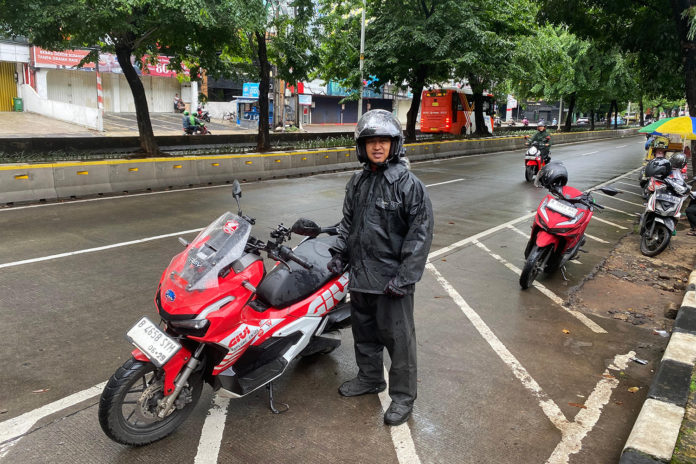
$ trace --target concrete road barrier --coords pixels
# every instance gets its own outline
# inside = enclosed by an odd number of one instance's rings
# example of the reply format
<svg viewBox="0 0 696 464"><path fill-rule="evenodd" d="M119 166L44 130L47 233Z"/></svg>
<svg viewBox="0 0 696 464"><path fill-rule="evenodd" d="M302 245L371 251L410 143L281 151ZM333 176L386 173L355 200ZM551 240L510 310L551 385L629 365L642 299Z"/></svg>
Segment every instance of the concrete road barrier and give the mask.
<svg viewBox="0 0 696 464"><path fill-rule="evenodd" d="M9 164L0 166L0 204L7 204L94 195L228 182L233 180L250 181L280 177L355 169L359 167L354 147L237 155L191 156L164 158L35 164ZM462 139L406 144L406 156L412 161L416 161L512 150L522 150L524 146L524 137L502 137L498 138ZM553 136L554 143L558 144L606 138L617 138L630 136L636 133L635 129L614 131L602 131L559 134Z"/></svg>

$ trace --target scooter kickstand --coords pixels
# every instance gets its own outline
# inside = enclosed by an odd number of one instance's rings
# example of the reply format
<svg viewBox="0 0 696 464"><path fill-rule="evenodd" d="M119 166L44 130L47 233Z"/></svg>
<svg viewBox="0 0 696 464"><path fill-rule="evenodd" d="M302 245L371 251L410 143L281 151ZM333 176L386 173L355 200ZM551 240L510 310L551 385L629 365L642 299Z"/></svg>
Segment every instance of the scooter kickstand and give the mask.
<svg viewBox="0 0 696 464"><path fill-rule="evenodd" d="M567 277L566 276L565 270L565 266L563 266L559 269L561 270L562 278L565 280L563 281L568 281Z"/></svg>
<svg viewBox="0 0 696 464"><path fill-rule="evenodd" d="M284 406L284 409L279 410L275 407L274 403L273 390L273 384L271 381L266 387L269 393L269 402L270 410L275 414L281 414L289 410L289 405L285 403L278 403L283 406Z"/></svg>

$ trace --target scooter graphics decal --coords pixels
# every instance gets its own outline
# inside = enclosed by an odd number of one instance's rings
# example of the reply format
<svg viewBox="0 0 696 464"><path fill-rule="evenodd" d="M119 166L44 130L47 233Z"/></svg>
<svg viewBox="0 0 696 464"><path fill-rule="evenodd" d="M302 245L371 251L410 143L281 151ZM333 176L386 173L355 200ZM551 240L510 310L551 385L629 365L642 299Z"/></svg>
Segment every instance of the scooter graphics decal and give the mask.
<svg viewBox="0 0 696 464"><path fill-rule="evenodd" d="M234 332L220 342L218 343L223 346L228 347L229 351L218 365L213 370L213 375L216 375L228 368L243 352L245 347L255 338L259 331L259 327L241 324Z"/></svg>
<svg viewBox="0 0 696 464"><path fill-rule="evenodd" d="M228 234L231 235L238 229L239 225L239 223L235 220L230 220L225 223L223 227L223 231Z"/></svg>
<svg viewBox="0 0 696 464"><path fill-rule="evenodd" d="M264 334L269 332L277 325L285 319L266 319L268 320L263 320L259 322L259 330L254 340L255 341L261 338Z"/></svg>
<svg viewBox="0 0 696 464"><path fill-rule="evenodd" d="M331 287L313 300L308 307L307 316L322 316L334 307L338 302L344 298L348 290L349 277L349 273L345 272L338 280L335 284L331 285Z"/></svg>

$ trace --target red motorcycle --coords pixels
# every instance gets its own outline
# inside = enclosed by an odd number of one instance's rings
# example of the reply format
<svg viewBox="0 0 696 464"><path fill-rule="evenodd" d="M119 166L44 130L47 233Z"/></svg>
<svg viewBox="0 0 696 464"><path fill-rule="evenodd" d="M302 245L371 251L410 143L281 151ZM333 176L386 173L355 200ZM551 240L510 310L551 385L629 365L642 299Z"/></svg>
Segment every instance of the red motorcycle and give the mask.
<svg viewBox="0 0 696 464"><path fill-rule="evenodd" d="M566 263L575 258L586 241L585 231L593 214L594 207L604 208L595 202L590 192L582 192L570 186L551 185L546 187L551 193L545 196L538 207L532 227L532 232L524 253L526 261L519 280L522 289L527 289L541 272L551 273L560 268L562 272ZM618 193L614 188L600 187L601 192L612 196Z"/></svg>
<svg viewBox="0 0 696 464"><path fill-rule="evenodd" d="M190 243L180 238L186 249L174 257L162 275L155 299L160 325L144 316L127 333L126 338L136 346L131 357L109 380L101 396L98 415L102 429L113 441L132 446L145 445L170 435L189 415L199 399L205 381L223 396L239 398L265 386L269 392L270 409L275 413L281 412L274 406L272 382L280 376L294 358L331 352L340 345L339 329L350 326L350 306L345 303L350 273L332 274L326 267L331 257L330 248L336 244L337 227L321 228L311 220L299 219L290 230L280 224L269 234L273 240L264 242L250 235L254 219L243 215L240 209L238 214L226 212L204 230ZM293 250L283 244L293 232L307 237ZM262 252L276 262L270 273L265 272ZM239 183L234 181L234 197L238 205L241 194Z"/></svg>
<svg viewBox="0 0 696 464"><path fill-rule="evenodd" d="M527 182L531 182L537 174L546 164L541 152L542 147L540 143L536 141L531 143L531 146L526 140L525 145L529 145L529 147L525 155L525 178ZM529 136L525 136L525 140L529 138ZM551 138L547 136L547 141Z"/></svg>

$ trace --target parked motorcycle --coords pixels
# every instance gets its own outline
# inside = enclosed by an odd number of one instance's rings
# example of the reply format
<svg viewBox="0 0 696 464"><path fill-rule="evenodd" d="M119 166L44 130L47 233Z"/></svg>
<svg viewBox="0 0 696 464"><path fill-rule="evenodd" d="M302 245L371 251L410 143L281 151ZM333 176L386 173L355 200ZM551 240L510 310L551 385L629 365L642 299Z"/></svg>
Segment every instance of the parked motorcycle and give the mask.
<svg viewBox="0 0 696 464"><path fill-rule="evenodd" d="M537 174L546 164L541 153L541 144L538 142L532 142L525 154L525 178L527 182L531 182ZM525 136L525 140L530 137Z"/></svg>
<svg viewBox="0 0 696 464"><path fill-rule="evenodd" d="M640 248L642 254L652 257L657 255L666 249L672 236L676 234L676 224L681 215L680 211L684 201L689 195L690 187L684 180L679 171L665 175L668 170L669 163L658 173L653 166L656 160L646 165L646 175L650 175L647 190L651 192L644 211L641 216L640 225L640 233L641 237Z"/></svg>
<svg viewBox="0 0 696 464"><path fill-rule="evenodd" d="M521 289L527 289L542 271L549 274L560 268L562 272L566 263L577 256L586 241L585 231L592 217L595 207L602 209L603 207L596 203L590 191L582 192L572 187L563 185L548 188L550 194L546 195L538 207L532 227L532 232L524 253L526 260L519 281ZM601 192L612 196L618 193L616 189L605 187L600 187Z"/></svg>
<svg viewBox="0 0 696 464"><path fill-rule="evenodd" d="M210 116L208 111L204 111L202 107L198 105L197 111L197 115L198 119L203 120L207 122L211 122Z"/></svg>
<svg viewBox="0 0 696 464"><path fill-rule="evenodd" d="M237 214L227 212L214 221L190 243L180 238L186 249L174 257L161 278L155 299L161 325L144 316L125 335L135 346L132 356L109 380L101 396L98 415L101 427L108 437L117 442L134 446L145 445L170 435L189 415L199 399L204 382L208 383L223 396L238 398L267 386L271 411L278 414L273 397L273 381L281 376L294 358L330 352L340 345L339 329L350 326L350 306L345 303L350 273L333 274L326 268L331 256L329 249L336 244L337 227L321 228L311 220L300 219L289 230L281 224L270 233L271 240L264 242L250 235L255 219L242 215L241 208ZM282 245L294 233L307 236L294 250ZM277 262L266 275L262 253ZM237 205L242 192L236 180L233 185Z"/></svg>

